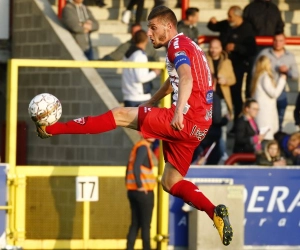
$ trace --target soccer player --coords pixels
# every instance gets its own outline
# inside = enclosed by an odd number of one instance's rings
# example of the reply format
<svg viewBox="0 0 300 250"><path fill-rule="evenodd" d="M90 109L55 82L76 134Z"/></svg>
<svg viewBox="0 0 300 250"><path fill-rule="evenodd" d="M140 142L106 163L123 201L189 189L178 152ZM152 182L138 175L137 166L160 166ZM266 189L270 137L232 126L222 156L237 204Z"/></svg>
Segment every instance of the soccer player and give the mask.
<svg viewBox="0 0 300 250"><path fill-rule="evenodd" d="M163 189L174 196L181 198L188 204L206 213L213 221L224 245L229 245L233 235L228 216L228 211L225 205L216 206L191 182L184 179L190 165L194 150L205 136L212 122L212 106L213 98L212 79L207 61L204 53L198 45L182 34L177 34L177 20L173 11L165 6L157 6L151 11L148 17L148 29L147 34L154 48L167 47L166 61L169 77L150 100L138 107L117 107L101 115L80 118L64 123L59 122L47 127L36 121L38 135L42 138L46 138L60 134L96 134L112 130L119 126L125 127L140 131L145 138L155 138L163 140L163 151L165 162L165 167L161 182ZM161 108L155 107L156 103L173 91L173 103L171 108Z"/></svg>

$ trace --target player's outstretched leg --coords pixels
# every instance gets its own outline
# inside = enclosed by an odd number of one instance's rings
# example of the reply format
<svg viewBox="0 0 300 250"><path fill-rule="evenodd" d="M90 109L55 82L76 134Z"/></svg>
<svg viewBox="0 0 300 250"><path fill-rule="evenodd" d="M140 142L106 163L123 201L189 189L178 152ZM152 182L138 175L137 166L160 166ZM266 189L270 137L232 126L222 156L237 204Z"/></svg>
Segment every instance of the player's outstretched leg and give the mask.
<svg viewBox="0 0 300 250"><path fill-rule="evenodd" d="M231 241L233 236L233 232L229 219L228 215L228 210L225 205L219 204L221 205L216 206L215 209L213 218L214 224L219 233L222 243L227 246L228 245L229 245Z"/></svg>

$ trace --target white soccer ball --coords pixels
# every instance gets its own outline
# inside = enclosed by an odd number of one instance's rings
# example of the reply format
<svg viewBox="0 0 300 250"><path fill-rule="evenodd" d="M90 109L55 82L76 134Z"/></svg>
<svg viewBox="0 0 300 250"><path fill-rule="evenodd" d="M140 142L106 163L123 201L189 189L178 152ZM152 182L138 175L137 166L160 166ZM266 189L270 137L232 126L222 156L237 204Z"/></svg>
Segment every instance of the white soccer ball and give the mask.
<svg viewBox="0 0 300 250"><path fill-rule="evenodd" d="M31 119L35 121L39 121L40 124L47 126L51 125L57 122L60 118L62 114L62 106L59 100L54 96L48 93L43 93L34 97L31 101L28 108L28 112Z"/></svg>

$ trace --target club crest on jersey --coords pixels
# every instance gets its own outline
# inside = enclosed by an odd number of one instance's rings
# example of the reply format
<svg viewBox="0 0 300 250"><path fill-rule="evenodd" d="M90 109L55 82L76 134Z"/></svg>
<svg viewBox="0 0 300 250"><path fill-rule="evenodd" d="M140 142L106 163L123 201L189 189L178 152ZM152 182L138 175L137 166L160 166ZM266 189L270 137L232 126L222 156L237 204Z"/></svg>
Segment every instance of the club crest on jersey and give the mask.
<svg viewBox="0 0 300 250"><path fill-rule="evenodd" d="M213 90L210 90L206 92L206 100L207 104L212 104L213 102Z"/></svg>
<svg viewBox="0 0 300 250"><path fill-rule="evenodd" d="M175 57L182 55L186 56L186 53L183 51L179 51L175 53Z"/></svg>
<svg viewBox="0 0 300 250"><path fill-rule="evenodd" d="M79 124L84 125L85 123L85 119L83 116L82 118L78 118L73 120L75 122Z"/></svg>

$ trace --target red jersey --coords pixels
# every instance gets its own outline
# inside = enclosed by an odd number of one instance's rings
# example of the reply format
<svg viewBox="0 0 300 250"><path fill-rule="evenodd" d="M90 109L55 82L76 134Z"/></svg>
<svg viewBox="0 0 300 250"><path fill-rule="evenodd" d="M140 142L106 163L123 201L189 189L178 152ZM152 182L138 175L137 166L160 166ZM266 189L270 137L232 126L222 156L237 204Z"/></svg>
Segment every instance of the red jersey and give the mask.
<svg viewBox="0 0 300 250"><path fill-rule="evenodd" d="M193 81L192 91L184 110L185 118L193 121L197 123L200 122L205 122L211 123L212 117L213 87L211 74L205 54L197 44L187 37L180 33L169 41L166 59L166 63L170 81L174 91L173 98L173 104L176 105L178 98L178 92L179 78L176 70L181 64L185 63L190 64Z"/></svg>

